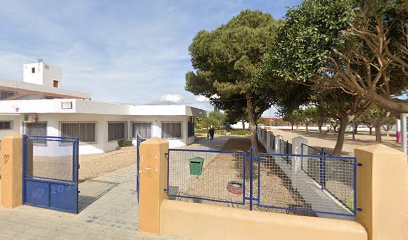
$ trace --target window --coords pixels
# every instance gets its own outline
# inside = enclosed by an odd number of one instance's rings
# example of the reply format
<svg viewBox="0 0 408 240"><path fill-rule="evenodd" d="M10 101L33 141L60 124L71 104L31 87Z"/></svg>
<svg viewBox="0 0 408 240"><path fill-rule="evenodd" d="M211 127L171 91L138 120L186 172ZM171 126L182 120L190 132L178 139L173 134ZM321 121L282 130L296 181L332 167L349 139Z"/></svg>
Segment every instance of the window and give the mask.
<svg viewBox="0 0 408 240"><path fill-rule="evenodd" d="M96 123L94 122L62 122L61 125L61 133L62 137L74 137L78 138L82 142L87 142L92 143L96 142Z"/></svg>
<svg viewBox="0 0 408 240"><path fill-rule="evenodd" d="M134 138L138 135L143 138L151 138L151 123L143 122L134 122L133 125L133 132L132 137Z"/></svg>
<svg viewBox="0 0 408 240"><path fill-rule="evenodd" d="M11 130L12 128L12 122L10 121L0 121L0 130Z"/></svg>
<svg viewBox="0 0 408 240"><path fill-rule="evenodd" d="M162 125L162 138L164 139L181 138L182 136L181 132L182 126L181 122L163 122Z"/></svg>
<svg viewBox="0 0 408 240"><path fill-rule="evenodd" d="M125 139L125 131L126 129L125 124L126 126L125 122L108 122L108 141L117 140Z"/></svg>
<svg viewBox="0 0 408 240"><path fill-rule="evenodd" d="M9 91L4 91L0 90L0 100L6 99L15 95L17 93Z"/></svg>
<svg viewBox="0 0 408 240"><path fill-rule="evenodd" d="M188 123L188 137L194 137L195 135L195 124L192 118L191 119Z"/></svg>
<svg viewBox="0 0 408 240"><path fill-rule="evenodd" d="M26 125L26 129L25 131L26 135L31 136L46 136L47 134L47 123L43 122L38 122L36 123L27 123Z"/></svg>
<svg viewBox="0 0 408 240"><path fill-rule="evenodd" d="M32 73L35 73L35 68L34 67L31 69Z"/></svg>
<svg viewBox="0 0 408 240"><path fill-rule="evenodd" d="M59 88L59 81L55 80L53 80L53 87L58 88Z"/></svg>

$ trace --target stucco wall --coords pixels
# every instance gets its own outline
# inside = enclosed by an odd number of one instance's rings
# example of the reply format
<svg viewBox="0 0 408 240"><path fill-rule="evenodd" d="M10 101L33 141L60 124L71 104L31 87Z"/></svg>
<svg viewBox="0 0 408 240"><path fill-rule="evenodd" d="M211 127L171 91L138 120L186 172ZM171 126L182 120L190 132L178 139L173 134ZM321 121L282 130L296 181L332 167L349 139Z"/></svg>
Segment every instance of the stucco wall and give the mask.
<svg viewBox="0 0 408 240"><path fill-rule="evenodd" d="M17 115L2 115L4 116L0 116L0 121L12 121L12 129L10 130L1 130L0 128L0 141L6 136L13 135L19 132L20 124L19 120L19 116Z"/></svg>
<svg viewBox="0 0 408 240"><path fill-rule="evenodd" d="M357 222L333 219L308 217L256 211L251 211L244 209L240 209L202 204L169 200L164 200L161 205L160 218L160 233L176 236L189 239L202 240L212 239L235 240L261 239L270 240L272 239L299 240L368 240L367 233L363 226Z"/></svg>

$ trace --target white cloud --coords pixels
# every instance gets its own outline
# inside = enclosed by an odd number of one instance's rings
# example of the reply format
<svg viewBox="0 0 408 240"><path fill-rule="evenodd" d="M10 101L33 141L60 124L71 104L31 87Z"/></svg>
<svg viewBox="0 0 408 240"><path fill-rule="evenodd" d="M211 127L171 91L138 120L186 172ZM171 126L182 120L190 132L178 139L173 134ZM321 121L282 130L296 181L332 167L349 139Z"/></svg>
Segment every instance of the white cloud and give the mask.
<svg viewBox="0 0 408 240"><path fill-rule="evenodd" d="M183 97L181 95L173 94L167 94L160 97L160 102L165 103L180 104L184 102L185 102Z"/></svg>
<svg viewBox="0 0 408 240"><path fill-rule="evenodd" d="M197 102L202 103L208 103L209 102L209 98L208 98L204 96L200 96L202 95L198 96L195 98L196 103Z"/></svg>

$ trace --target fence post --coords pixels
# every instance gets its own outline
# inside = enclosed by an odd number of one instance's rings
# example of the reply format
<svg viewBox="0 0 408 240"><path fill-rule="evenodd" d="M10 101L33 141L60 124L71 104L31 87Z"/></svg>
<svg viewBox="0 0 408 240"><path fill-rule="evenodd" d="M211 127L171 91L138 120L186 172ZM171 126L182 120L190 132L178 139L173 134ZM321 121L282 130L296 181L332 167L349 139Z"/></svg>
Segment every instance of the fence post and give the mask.
<svg viewBox="0 0 408 240"><path fill-rule="evenodd" d="M326 161L324 157L322 159L322 157L319 159L320 171L320 182L322 189L325 189L326 187ZM320 156L323 156L325 155L324 148L321 148L320 152Z"/></svg>
<svg viewBox="0 0 408 240"><path fill-rule="evenodd" d="M356 220L362 224L366 229L368 233L369 240L381 240L385 239L400 240L408 240L408 172L407 155L400 151L379 144L363 147L355 150L355 155L360 165L357 169L357 206L362 211L358 211Z"/></svg>
<svg viewBox="0 0 408 240"><path fill-rule="evenodd" d="M6 208L14 208L18 206L22 205L22 191L23 185L22 181L23 158L22 154L23 150L23 136L19 134L12 136L7 136L3 138L1 145L2 152L1 153L1 178L1 205Z"/></svg>
<svg viewBox="0 0 408 240"><path fill-rule="evenodd" d="M140 144L140 181L139 224L139 229L143 232L160 234L160 206L162 201L168 197L164 190L167 188L168 170L168 162L165 155L168 153L169 144L167 141L157 138L152 138L145 141Z"/></svg>
<svg viewBox="0 0 408 240"><path fill-rule="evenodd" d="M253 205L253 160L254 156L253 151L254 151L252 147L250 149L250 211L252 211Z"/></svg>

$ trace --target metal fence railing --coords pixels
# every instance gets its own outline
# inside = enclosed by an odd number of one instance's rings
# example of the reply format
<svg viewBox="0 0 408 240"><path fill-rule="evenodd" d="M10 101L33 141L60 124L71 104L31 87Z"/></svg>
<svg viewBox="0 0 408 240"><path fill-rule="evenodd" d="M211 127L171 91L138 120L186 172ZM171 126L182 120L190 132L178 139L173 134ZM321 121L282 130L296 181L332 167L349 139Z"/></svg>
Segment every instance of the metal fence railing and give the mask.
<svg viewBox="0 0 408 240"><path fill-rule="evenodd" d="M170 199L186 201L192 200L197 202L206 201L230 204L246 208L265 211L285 211L289 213L317 216L328 214L333 215L354 217L356 212L356 159L352 157L342 157L326 155L312 155L269 153L259 153L258 158L252 152L248 155L244 152L229 152L206 150L169 149L168 156L168 185L166 190ZM315 158L324 160L325 164L324 170L317 164L308 166L309 172L316 173L325 178L325 187L316 183L317 181L301 170L295 172L292 164L300 165L301 161L308 161Z"/></svg>
<svg viewBox="0 0 408 240"><path fill-rule="evenodd" d="M356 167L357 165L355 157L344 157L323 155L323 156L285 154L279 154L261 153L258 168L259 182L259 199L258 203L260 207L281 209L286 211L321 214L327 214L347 216L355 216L356 206L355 207ZM326 167L323 172L318 164L309 166L311 172L319 172L325 180L325 187L316 185L314 179L311 179L309 175L302 171L294 172L292 168L287 162L287 158L291 158L290 162L301 161L301 159L310 158L310 159L319 158L326 163ZM277 200L274 196L281 196ZM276 184L276 181L282 184Z"/></svg>

